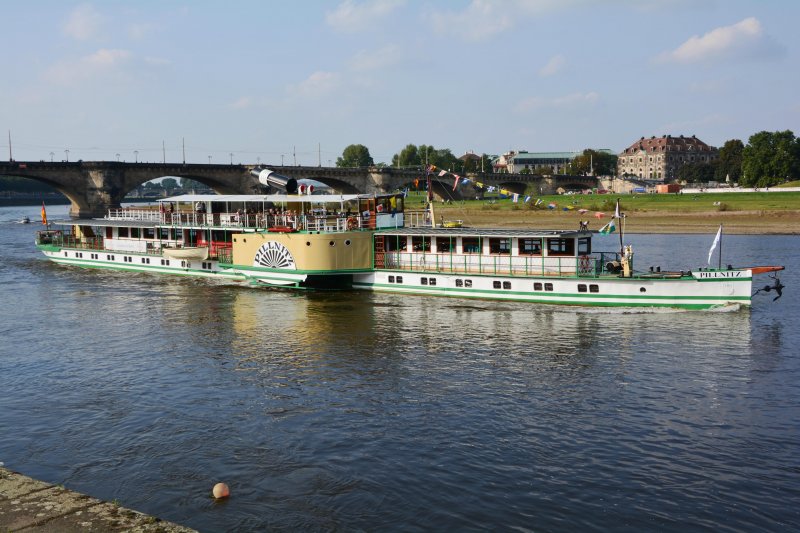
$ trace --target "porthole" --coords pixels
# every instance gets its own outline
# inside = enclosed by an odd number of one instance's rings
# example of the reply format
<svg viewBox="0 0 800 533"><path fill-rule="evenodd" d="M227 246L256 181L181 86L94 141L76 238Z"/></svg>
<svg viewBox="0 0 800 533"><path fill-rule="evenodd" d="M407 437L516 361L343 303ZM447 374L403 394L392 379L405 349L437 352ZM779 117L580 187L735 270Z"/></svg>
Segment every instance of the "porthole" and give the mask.
<svg viewBox="0 0 800 533"><path fill-rule="evenodd" d="M306 244L307 246L311 246L311 242L309 241L307 241Z"/></svg>
<svg viewBox="0 0 800 533"><path fill-rule="evenodd" d="M335 245L335 241L329 241L329 245L330 247L334 247Z"/></svg>
<svg viewBox="0 0 800 533"><path fill-rule="evenodd" d="M645 293L646 292L646 288L645 287L641 287L640 290L641 293Z"/></svg>
<svg viewBox="0 0 800 533"><path fill-rule="evenodd" d="M351 244L351 242L348 238L348 240L344 240L346 241L344 242L346 246L350 246Z"/></svg>

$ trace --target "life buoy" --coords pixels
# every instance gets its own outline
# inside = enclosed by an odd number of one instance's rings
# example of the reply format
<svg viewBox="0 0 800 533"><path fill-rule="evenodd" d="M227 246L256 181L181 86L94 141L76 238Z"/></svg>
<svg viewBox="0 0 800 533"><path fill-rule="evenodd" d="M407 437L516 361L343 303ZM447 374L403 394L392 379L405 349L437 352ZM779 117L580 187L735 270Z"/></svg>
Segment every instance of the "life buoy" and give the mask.
<svg viewBox="0 0 800 533"><path fill-rule="evenodd" d="M355 217L349 217L347 220L347 229L351 231L356 229L358 225L356 220Z"/></svg>

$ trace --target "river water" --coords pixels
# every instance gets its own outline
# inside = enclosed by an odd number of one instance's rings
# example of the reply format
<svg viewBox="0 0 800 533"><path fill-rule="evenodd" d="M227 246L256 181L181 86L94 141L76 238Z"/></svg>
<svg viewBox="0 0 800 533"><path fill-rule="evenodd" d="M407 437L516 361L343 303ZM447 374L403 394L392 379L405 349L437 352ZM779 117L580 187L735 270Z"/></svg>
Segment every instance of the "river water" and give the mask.
<svg viewBox="0 0 800 533"><path fill-rule="evenodd" d="M188 279L78 269L48 263L32 244L40 207L0 207L2 321L0 331L0 461L13 470L204 531L310 530L735 531L800 530L800 275L800 237L724 236L723 252L726 263L786 265L784 297L772 303L773 294L755 296L753 308L719 312L594 310L364 293L296 293L256 289ZM687 270L704 264L713 236L632 235L637 264ZM233 496L220 503L209 492L217 481L227 481ZM615 249L614 236L598 238L595 248ZM49 208L50 219L66 215L67 206ZM15 223L27 213L33 224Z"/></svg>

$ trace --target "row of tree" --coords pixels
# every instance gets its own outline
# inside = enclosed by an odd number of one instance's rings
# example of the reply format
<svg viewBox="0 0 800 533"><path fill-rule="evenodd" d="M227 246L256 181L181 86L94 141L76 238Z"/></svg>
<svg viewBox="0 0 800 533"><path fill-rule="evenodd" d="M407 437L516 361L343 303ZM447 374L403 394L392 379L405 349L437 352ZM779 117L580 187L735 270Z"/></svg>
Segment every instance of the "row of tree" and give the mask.
<svg viewBox="0 0 800 533"><path fill-rule="evenodd" d="M742 186L753 187L769 187L788 181L800 179L800 139L796 138L791 130L775 132L762 131L751 136L746 146L741 140L735 139L727 141L719 151L719 158L709 163L692 163L682 166L678 171L677 179L681 181L694 182L707 182L712 181L736 183Z"/></svg>
<svg viewBox="0 0 800 533"><path fill-rule="evenodd" d="M719 151L719 158L709 163L687 163L680 167L675 178L679 181L694 182L726 181L744 186L768 187L788 181L800 179L800 141L790 130L774 132L763 131L750 136L747 146L739 139L728 140ZM455 172L487 171L492 173L492 158L484 153L480 156L458 158L448 149L438 149L433 146L409 144L392 157L392 167L418 168L428 164ZM567 165L565 173L575 175L616 175L618 156L587 148ZM375 165L367 147L360 144L347 146L341 157L336 160L337 167L358 167ZM531 174L553 174L555 169L545 167L522 171Z"/></svg>

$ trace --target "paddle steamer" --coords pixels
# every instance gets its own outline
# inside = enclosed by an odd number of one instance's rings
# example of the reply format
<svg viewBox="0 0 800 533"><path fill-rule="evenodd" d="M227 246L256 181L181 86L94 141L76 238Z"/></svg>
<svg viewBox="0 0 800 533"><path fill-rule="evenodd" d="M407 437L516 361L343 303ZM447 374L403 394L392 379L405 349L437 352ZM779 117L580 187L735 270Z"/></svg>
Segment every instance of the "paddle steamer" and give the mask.
<svg viewBox="0 0 800 533"><path fill-rule="evenodd" d="M37 232L36 245L51 261L74 266L206 277L255 285L304 289L350 289L585 306L638 306L700 309L734 304L750 306L754 274L776 272L784 267L702 268L691 271L635 271L633 250L629 245L613 251L594 251L592 244L593 233L584 227L574 230L481 229L455 224L437 228L432 212L405 211L403 193L374 195L300 194L241 195L185 195L159 200L158 206L111 209L103 219L68 220L55 223L61 228ZM762 288L780 293L783 287L775 276L775 285Z"/></svg>

